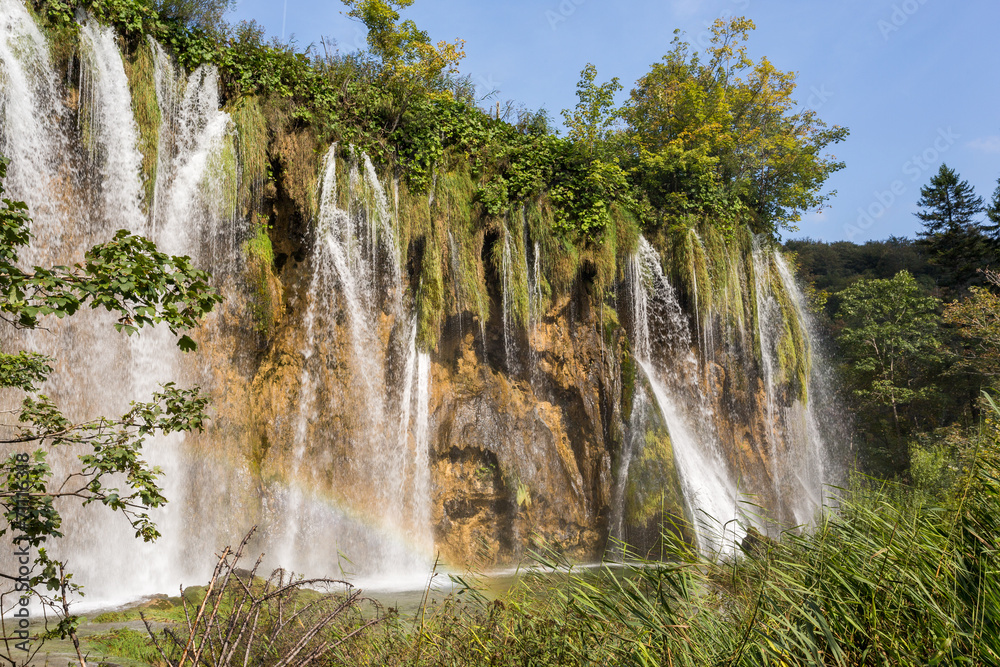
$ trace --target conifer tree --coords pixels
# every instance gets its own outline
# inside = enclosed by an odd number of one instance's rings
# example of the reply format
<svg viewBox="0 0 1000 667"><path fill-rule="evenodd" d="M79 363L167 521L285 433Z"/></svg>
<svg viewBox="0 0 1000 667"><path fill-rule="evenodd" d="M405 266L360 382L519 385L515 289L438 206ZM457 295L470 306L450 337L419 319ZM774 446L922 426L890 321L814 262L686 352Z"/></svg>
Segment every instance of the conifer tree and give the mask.
<svg viewBox="0 0 1000 667"><path fill-rule="evenodd" d="M966 180L962 180L954 170L942 164L937 174L932 177L929 184L921 188L921 195L917 205L924 209L915 214L924 223L924 230L918 233L921 244L927 248L930 261L938 267L942 275L942 285L954 289L963 289L977 281L977 271L990 263L991 248L977 218L984 210L984 200L975 194L974 188Z"/></svg>
<svg viewBox="0 0 1000 667"><path fill-rule="evenodd" d="M983 224L982 228L984 232L990 239L994 247L1000 246L1000 179L998 179L998 183L991 200L985 211L989 222Z"/></svg>

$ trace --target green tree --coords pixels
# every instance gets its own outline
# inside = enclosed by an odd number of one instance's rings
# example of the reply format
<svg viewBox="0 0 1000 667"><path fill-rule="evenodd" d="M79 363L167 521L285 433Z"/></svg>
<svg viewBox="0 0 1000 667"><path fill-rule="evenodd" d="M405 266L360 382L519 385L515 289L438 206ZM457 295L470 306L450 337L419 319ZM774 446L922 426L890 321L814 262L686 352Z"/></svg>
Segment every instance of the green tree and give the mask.
<svg viewBox="0 0 1000 667"><path fill-rule="evenodd" d="M983 232L990 238L994 248L1000 246L1000 179L998 179L998 183L989 204L985 210L986 215L989 222L982 225Z"/></svg>
<svg viewBox="0 0 1000 667"><path fill-rule="evenodd" d="M224 15L236 7L238 0L153 0L151 4L154 10L163 17L175 20L187 26L207 31L221 33L224 27Z"/></svg>
<svg viewBox="0 0 1000 667"><path fill-rule="evenodd" d="M958 369L976 375L992 378L1000 377L1000 296L989 288L972 286L969 291L969 295L964 299L948 304L943 315L944 322L954 328L957 334L956 349ZM985 273L988 283L995 289L1000 287L1000 275L988 269Z"/></svg>
<svg viewBox="0 0 1000 667"><path fill-rule="evenodd" d="M927 248L930 261L941 269L943 284L948 287L961 289L975 282L977 271L988 264L989 246L977 218L984 210L983 199L975 194L974 188L966 180L962 180L954 170L942 164L937 174L932 177L928 185L921 188L921 196L917 204L923 209L915 214L923 223L924 229L918 233L921 244Z"/></svg>
<svg viewBox="0 0 1000 667"><path fill-rule="evenodd" d="M848 382L861 412L873 422L881 420L887 410L891 429L884 439L893 446L888 451L892 464L900 471L906 468L906 450L902 442L912 420L919 420L915 413L906 410L932 398L937 391L935 376L944 358L937 299L925 295L911 274L903 270L891 279L859 280L840 293L841 303L837 315L843 326L837 339L843 355Z"/></svg>
<svg viewBox="0 0 1000 667"><path fill-rule="evenodd" d="M776 69L765 57L755 63L748 55L746 43L755 23L746 18L717 19L712 28L711 43L703 58L677 33L671 51L639 80L622 112L627 124L628 152L652 204L665 217L683 213L710 214L717 220L749 219L754 232L773 232L794 228L804 211L822 206L831 194L822 192L826 179L845 165L822 151L847 137L847 129L827 126L812 110L795 110L795 74Z"/></svg>
<svg viewBox="0 0 1000 667"><path fill-rule="evenodd" d="M562 114L568 130L569 139L581 145L592 155L598 155L600 147L609 139L613 127L619 118L619 113L615 106L615 95L623 88L616 77L603 84L596 84L597 68L592 64L588 64L581 72L581 78L577 85L578 102L574 110L563 110Z"/></svg>
<svg viewBox="0 0 1000 667"><path fill-rule="evenodd" d="M368 29L367 40L371 51L382 63L385 73L392 78L404 80L443 90L445 90L443 75L457 73L457 64L464 56L462 39L452 43L443 41L433 46L427 32L418 28L412 20L400 21L399 10L412 6L413 0L342 0L350 9L347 15L363 23Z"/></svg>
<svg viewBox="0 0 1000 667"><path fill-rule="evenodd" d="M181 389L169 382L147 402L135 403L120 418L101 417L81 423L70 422L49 398L36 392L52 371L52 359L32 352L0 352L0 388L25 392L15 423L0 423L0 442L7 453L0 463L0 509L6 522L0 530L22 552L37 551L28 581L17 572L0 572L0 577L21 589L26 585L45 603L58 606L63 615L55 634L75 640L76 618L68 613L68 594L77 590L65 562L49 557L45 546L63 535L63 520L56 501L75 498L85 505L96 503L123 514L135 529L136 537L150 542L159 535L147 511L166 503L157 479L161 472L141 459L143 441L156 433L201 430L206 418L207 400L195 389ZM88 251L83 262L72 267L21 269L18 251L30 243L26 204L2 197L0 213L0 318L15 328L36 329L47 316L69 317L83 307L104 308L119 315L114 328L130 336L147 325L163 324L180 337L178 343L183 351L194 350L195 342L182 333L192 328L222 299L208 283L209 275L194 268L187 257L168 256L155 250L153 242L120 230L112 240ZM62 479L55 479L47 458L55 448L81 449L75 469ZM0 157L0 197L8 162Z"/></svg>

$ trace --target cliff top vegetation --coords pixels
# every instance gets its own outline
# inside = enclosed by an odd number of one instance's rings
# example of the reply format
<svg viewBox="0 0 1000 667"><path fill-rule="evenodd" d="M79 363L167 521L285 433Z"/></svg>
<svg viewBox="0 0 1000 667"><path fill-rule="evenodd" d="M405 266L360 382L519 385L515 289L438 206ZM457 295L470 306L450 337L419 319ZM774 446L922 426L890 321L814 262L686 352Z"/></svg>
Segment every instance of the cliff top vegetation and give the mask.
<svg viewBox="0 0 1000 667"><path fill-rule="evenodd" d="M811 110L801 110L794 100L795 74L778 70L765 58L753 61L746 48L754 23L744 18L715 21L710 46L700 54L677 33L668 53L639 80L621 108L614 105L617 79L598 84L596 68L588 64L578 85L579 104L566 112L568 137L557 136L545 112L521 112L510 122L477 107L473 83L457 71L463 54L463 41L432 43L428 34L398 15L413 0L346 0L348 15L366 24L369 50L345 54L326 42L303 49L265 38L263 29L253 22L230 26L222 18L227 2L216 0L32 0L36 12L51 29L72 40L77 12L85 11L116 28L127 48L137 48L149 35L169 47L185 68L211 62L218 67L225 101L254 97L282 110L291 125L312 130L320 142L344 141L366 151L383 168L400 174L414 192L428 189L435 171L447 170L458 158L471 164L477 199L485 215L500 216L532 197L545 196L552 202L554 230L571 244L588 244L600 239L614 205L630 210L642 230L650 234L695 216L729 231L740 227L774 236L793 229L804 211L820 207L834 193L824 191L825 179L845 165L824 151L847 136L846 128L828 126Z"/></svg>

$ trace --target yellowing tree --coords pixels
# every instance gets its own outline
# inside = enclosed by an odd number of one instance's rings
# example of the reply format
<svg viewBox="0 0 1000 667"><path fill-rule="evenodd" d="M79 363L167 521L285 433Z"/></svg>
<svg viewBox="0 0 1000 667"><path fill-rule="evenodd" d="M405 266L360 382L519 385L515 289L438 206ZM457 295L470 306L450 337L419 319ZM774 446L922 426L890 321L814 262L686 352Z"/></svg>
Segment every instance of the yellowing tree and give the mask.
<svg viewBox="0 0 1000 667"><path fill-rule="evenodd" d="M820 207L832 193L821 192L827 177L845 165L822 153L826 147L847 137L847 129L827 126L812 110L796 110L794 73L780 71L765 57L755 63L747 54L746 41L755 24L747 18L718 19L713 26L711 44L702 57L677 35L671 51L638 82L622 112L628 126L627 149L653 205L664 217L689 212L710 212L716 217L749 217L754 232L793 229L804 211Z"/></svg>
<svg viewBox="0 0 1000 667"><path fill-rule="evenodd" d="M350 9L347 15L360 21L368 28L367 42L372 53L380 59L384 72L389 78L422 85L441 95L451 95L443 84L445 76L457 73L457 65L464 56L464 41L459 39L452 43L441 41L433 45L426 31L420 30L412 20L400 21L399 10L411 6L414 0L342 0Z"/></svg>

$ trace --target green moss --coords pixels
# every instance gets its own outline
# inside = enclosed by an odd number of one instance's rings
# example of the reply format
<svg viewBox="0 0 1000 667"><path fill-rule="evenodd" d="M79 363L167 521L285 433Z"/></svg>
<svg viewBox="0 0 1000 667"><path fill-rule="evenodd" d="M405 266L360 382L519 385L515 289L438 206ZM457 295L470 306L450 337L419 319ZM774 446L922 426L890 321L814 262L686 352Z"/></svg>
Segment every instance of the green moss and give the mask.
<svg viewBox="0 0 1000 667"><path fill-rule="evenodd" d="M26 2L25 6L46 38L53 66L58 71L66 71L71 59L76 55L79 44L79 24L71 19L69 15L69 7L64 7L64 12L52 12L46 11L36 2Z"/></svg>
<svg viewBox="0 0 1000 667"><path fill-rule="evenodd" d="M504 300L504 307L511 311L507 314L517 325L527 326L530 308L526 253L524 236L526 225L523 209L518 208L510 212L503 224L497 224L497 239L491 250L491 260L496 274L501 280L500 288L507 291L501 296Z"/></svg>
<svg viewBox="0 0 1000 667"><path fill-rule="evenodd" d="M267 121L268 133L272 140L268 143L268 159L277 169L276 178L285 196L293 203L298 214L304 220L314 220L318 210L316 195L320 148L315 131L311 126L301 127L294 117L291 101L270 96L261 102L260 110Z"/></svg>
<svg viewBox="0 0 1000 667"><path fill-rule="evenodd" d="M148 634L125 627L120 627L108 632L87 637L87 643L92 646L96 653L103 653L107 656L123 658L141 663L152 664L163 661L160 655Z"/></svg>
<svg viewBox="0 0 1000 667"><path fill-rule="evenodd" d="M448 312L455 314L470 312L483 323L488 322L490 311L485 281L485 268L482 263L482 249L486 231L478 224L478 207L473 203L475 188L467 162L458 164L454 170L438 174L434 189L434 200L430 210L434 219L442 222L441 229L442 257L446 257L447 277L451 287L446 302Z"/></svg>
<svg viewBox="0 0 1000 667"><path fill-rule="evenodd" d="M210 155L206 167L206 175L201 185L209 199L217 206L220 213L224 218L233 219L237 217L239 202L237 152L235 137L232 133L228 133L222 140L221 147Z"/></svg>
<svg viewBox="0 0 1000 667"><path fill-rule="evenodd" d="M622 387L621 406L622 418L625 423L629 423L631 420L635 395L637 367L627 338L623 337L621 357L621 379Z"/></svg>
<svg viewBox="0 0 1000 667"><path fill-rule="evenodd" d="M243 249L246 260L246 272L247 282L250 287L250 299L249 306L256 331L266 337L271 336L280 320L283 308L280 283L273 271L274 254L272 244L265 223L257 224L256 235L246 242Z"/></svg>
<svg viewBox="0 0 1000 667"><path fill-rule="evenodd" d="M239 207L241 215L247 216L259 205L267 177L268 163L268 143L269 139L267 122L256 95L238 98L226 107L236 129L236 146L240 167L239 192Z"/></svg>
<svg viewBox="0 0 1000 667"><path fill-rule="evenodd" d="M613 346L621 328L617 311L612 307L605 303L601 303L601 315L603 331L602 332L606 346Z"/></svg>
<svg viewBox="0 0 1000 667"><path fill-rule="evenodd" d="M442 261L439 243L433 234L426 236L420 270L420 283L417 297L418 323L417 343L422 349L429 350L436 349L444 312L444 283Z"/></svg>
<svg viewBox="0 0 1000 667"><path fill-rule="evenodd" d="M630 524L635 525L645 524L662 513L684 515L684 500L676 469L671 439L664 428L649 428L645 434L641 452L634 453L630 466L626 494L625 520Z"/></svg>
<svg viewBox="0 0 1000 667"><path fill-rule="evenodd" d="M151 45L142 39L132 55L123 59L131 93L133 110L139 133L139 150L142 155L142 175L144 186L144 202L147 210L152 204L157 174L159 137L162 118L155 85L155 62Z"/></svg>
<svg viewBox="0 0 1000 667"><path fill-rule="evenodd" d="M804 328L800 314L795 305L792 295L788 293L777 271L771 270L771 290L779 305L782 321L782 330L777 349L778 364L781 374L781 381L788 385L790 393L804 402L808 400L808 380L811 368L811 358L808 335Z"/></svg>

